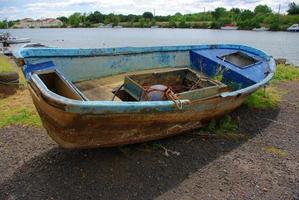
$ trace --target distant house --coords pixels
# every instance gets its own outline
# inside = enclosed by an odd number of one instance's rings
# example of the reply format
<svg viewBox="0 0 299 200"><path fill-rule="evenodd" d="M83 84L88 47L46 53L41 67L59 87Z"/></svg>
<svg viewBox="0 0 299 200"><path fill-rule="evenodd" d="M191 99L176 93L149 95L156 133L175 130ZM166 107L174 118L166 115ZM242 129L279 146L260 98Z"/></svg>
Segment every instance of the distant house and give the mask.
<svg viewBox="0 0 299 200"><path fill-rule="evenodd" d="M31 27L31 26L34 22L35 21L31 18L25 18L21 20L14 26L17 28L27 28Z"/></svg>
<svg viewBox="0 0 299 200"><path fill-rule="evenodd" d="M53 27L59 27L63 25L63 22L57 19L52 18L40 19L34 20L30 18L25 18L21 20L14 26L17 28L36 28Z"/></svg>
<svg viewBox="0 0 299 200"><path fill-rule="evenodd" d="M46 27L59 27L63 25L63 22L60 20L52 18L47 18L43 20L42 19L43 26Z"/></svg>

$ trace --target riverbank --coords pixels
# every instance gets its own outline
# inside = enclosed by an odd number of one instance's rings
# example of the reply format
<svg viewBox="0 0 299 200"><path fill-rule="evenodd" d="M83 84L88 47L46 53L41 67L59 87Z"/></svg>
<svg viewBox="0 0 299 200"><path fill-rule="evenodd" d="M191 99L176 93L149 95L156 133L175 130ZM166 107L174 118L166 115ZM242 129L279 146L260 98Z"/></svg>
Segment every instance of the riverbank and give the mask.
<svg viewBox="0 0 299 200"><path fill-rule="evenodd" d="M29 28L30 29L47 29L51 28L55 29L64 28L113 28L117 29L122 28L151 28L155 29L160 28L181 29L200 29L221 30L225 30L220 27L211 27L211 26L213 22L188 22L184 25L180 25L178 21L177 23L170 25L169 22L164 21L166 22L156 22L155 24L151 25L152 24L146 25L141 25L137 22L132 23L128 22L121 22L116 25L106 25L92 24L89 26L62 26L40 27L33 27ZM272 29L264 27L266 29L264 30L259 30L255 28L247 28L237 27L236 25L236 29L232 29L235 30L252 31L257 32L263 31L278 32L296 32L294 31L288 31L289 25L286 25L281 28L277 29ZM5 29L1 29L3 30L16 29L28 29L28 28L9 28Z"/></svg>
<svg viewBox="0 0 299 200"><path fill-rule="evenodd" d="M285 30L292 25L298 23L299 19L298 6L294 3L289 4L288 14L281 14L274 11L267 5L257 5L253 10L236 8L228 9L221 7L217 7L212 11L183 14L178 12L173 15L157 15L148 11L141 14L116 14L112 13L108 14L104 14L99 11L97 11L86 13L75 12L69 16L61 16L55 19L54 18L40 19L35 20L30 18L26 18L13 21L0 21L0 28L11 27L25 27L29 28L40 27L96 27L100 26L107 27L127 27L144 28L155 27L159 26L165 28L206 28L219 29L224 26L231 27L237 27L241 30L251 30L255 28L265 27L273 31Z"/></svg>

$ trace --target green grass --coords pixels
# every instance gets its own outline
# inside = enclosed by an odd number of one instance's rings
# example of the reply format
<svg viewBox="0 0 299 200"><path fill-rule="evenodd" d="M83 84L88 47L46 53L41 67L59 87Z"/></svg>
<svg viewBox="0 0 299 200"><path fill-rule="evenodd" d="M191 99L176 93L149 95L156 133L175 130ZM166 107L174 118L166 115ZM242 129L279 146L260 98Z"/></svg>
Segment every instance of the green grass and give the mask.
<svg viewBox="0 0 299 200"><path fill-rule="evenodd" d="M41 121L39 117L31 99L31 97L28 90L18 90L17 93L11 96L4 98L0 99L0 109L1 113L0 118L0 128L6 127L7 126L16 124L20 125L33 126L41 126Z"/></svg>
<svg viewBox="0 0 299 200"><path fill-rule="evenodd" d="M262 88L253 93L251 96L249 96L245 102L245 105L252 108L266 109L269 108L273 109L276 108L281 99L282 95L283 92L277 88L272 86L268 86L266 89Z"/></svg>
<svg viewBox="0 0 299 200"><path fill-rule="evenodd" d="M282 97L284 95L288 92L287 91L283 91L278 88L277 85L279 82L286 81L299 81L299 68L293 67L295 66L285 65L278 65L277 68L275 75L272 81L270 81L270 86L268 86L265 90L262 88L258 90L246 99L245 105L254 108L266 109L269 108L273 109L276 108Z"/></svg>
<svg viewBox="0 0 299 200"><path fill-rule="evenodd" d="M0 55L0 72L9 72L14 71L14 65L10 59L9 57L4 56Z"/></svg>
<svg viewBox="0 0 299 200"><path fill-rule="evenodd" d="M41 121L34 106L30 95L28 90L22 86L16 91L16 93L10 96L0 95L0 128L2 128L11 125L39 126L41 126ZM0 72L11 72L16 71L19 75L19 80L21 84L25 85L26 83L25 79L21 71L9 57L4 56L0 56Z"/></svg>
<svg viewBox="0 0 299 200"><path fill-rule="evenodd" d="M286 157L288 156L288 152L284 150L273 146L268 146L270 147L266 147L264 150L268 153L279 156L280 157Z"/></svg>
<svg viewBox="0 0 299 200"><path fill-rule="evenodd" d="M11 112L7 115L3 117L2 118L0 122L0 128L3 127L11 125L19 125L36 126L40 126L41 124L40 118L29 110L30 109L22 108L20 109L18 109L13 112Z"/></svg>
<svg viewBox="0 0 299 200"><path fill-rule="evenodd" d="M299 81L299 67L296 68L296 67L289 65L278 65L277 68L274 78L274 80L279 81Z"/></svg>

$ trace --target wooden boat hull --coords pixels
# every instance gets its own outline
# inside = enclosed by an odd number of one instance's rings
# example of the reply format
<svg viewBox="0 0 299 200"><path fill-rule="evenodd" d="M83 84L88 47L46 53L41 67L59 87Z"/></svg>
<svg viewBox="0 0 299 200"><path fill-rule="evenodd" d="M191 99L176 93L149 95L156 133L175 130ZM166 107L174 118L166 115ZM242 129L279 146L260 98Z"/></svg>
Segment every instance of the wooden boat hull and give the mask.
<svg viewBox="0 0 299 200"><path fill-rule="evenodd" d="M250 94L269 82L275 73L275 63L273 59L262 51L242 45L227 45L203 45L163 47L136 47L96 49L23 48L15 55L18 62L23 68L24 74L29 83L29 87L34 103L41 118L42 122L48 133L58 144L65 148L85 148L108 147L143 142L167 137L202 127L212 119L218 118L230 112L240 106ZM95 80L127 73L135 73L145 70L154 70L155 75L159 69L175 68L176 73L159 73L159 77L168 77L166 85L170 86L174 82L179 86L191 80L196 80L194 74L198 73L198 77L204 77L212 80L220 73L221 83L214 80L212 85L204 86L200 89L193 89L194 84L199 84L198 80L192 83L191 88L177 93L183 98L153 101L145 100L138 100L138 95L133 99L120 99L120 101L112 101L113 92L110 86L109 91L98 91L97 88L105 88L104 84L106 80L101 82ZM161 84L156 75L150 76L139 79L135 76L131 76L123 81L124 91L133 96L145 90L136 90L146 78L154 77L152 84ZM179 78L182 74L186 74L182 82L173 80L173 74ZM86 95L86 90L101 94L99 95ZM95 81L94 84L98 84L96 89L89 81ZM186 67L191 70L182 69ZM106 99L101 98L106 95Z"/></svg>
<svg viewBox="0 0 299 200"><path fill-rule="evenodd" d="M232 97L223 97L217 96L204 100L191 102L188 110L184 111L171 112L167 113L148 113L106 114L99 115L85 114L77 114L65 112L64 110L50 105L45 99L40 96L31 88L30 89L34 103L42 120L43 124L51 138L64 148L85 148L108 147L123 145L148 141L164 138L182 133L199 128L212 119L218 118L232 111L241 105L249 94Z"/></svg>

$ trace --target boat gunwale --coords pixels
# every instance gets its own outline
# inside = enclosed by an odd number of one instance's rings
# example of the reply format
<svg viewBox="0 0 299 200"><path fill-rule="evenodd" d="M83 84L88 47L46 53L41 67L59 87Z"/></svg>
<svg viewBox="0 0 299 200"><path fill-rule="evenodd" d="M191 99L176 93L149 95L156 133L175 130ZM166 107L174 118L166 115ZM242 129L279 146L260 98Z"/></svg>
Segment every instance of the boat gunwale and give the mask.
<svg viewBox="0 0 299 200"><path fill-rule="evenodd" d="M260 50L246 45L226 44L211 44L207 45L191 45L169 46L164 46L142 47L124 47L102 48L22 48L15 52L14 53L16 58L25 58L48 57L82 57L105 56L113 56L133 54L138 54L160 52L185 51L193 50L214 49L233 49L247 51L251 53L259 56L268 61L270 60L270 56L269 56L264 52Z"/></svg>

